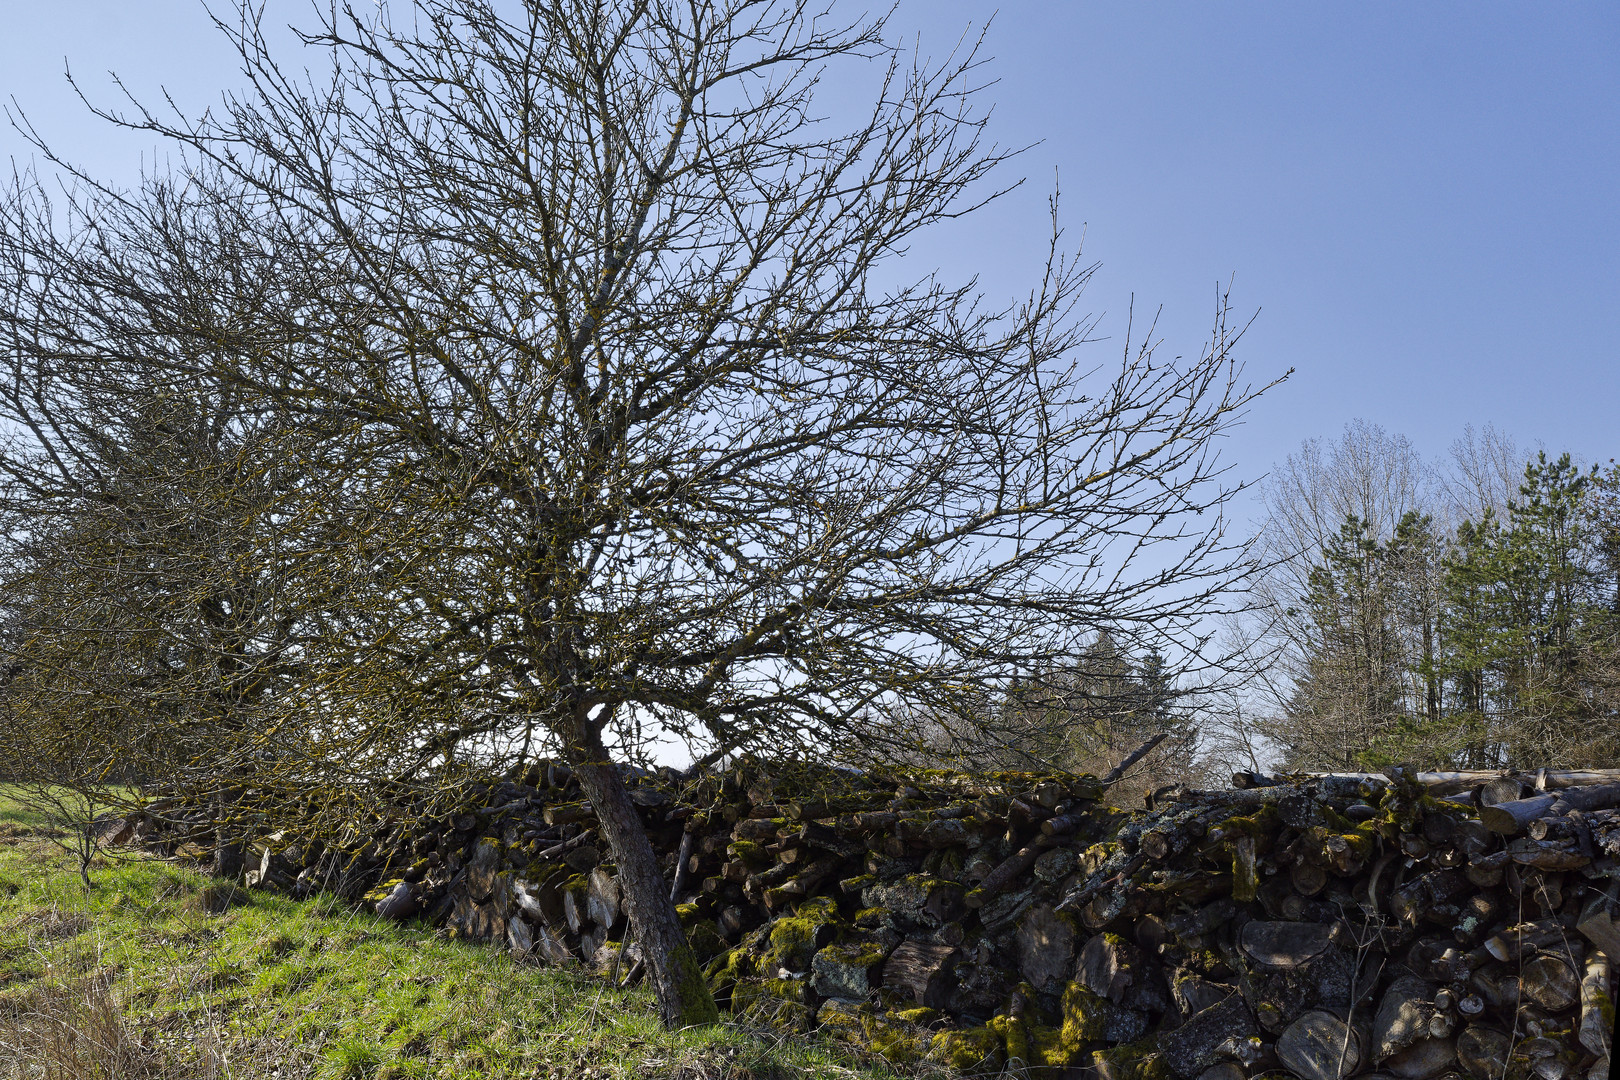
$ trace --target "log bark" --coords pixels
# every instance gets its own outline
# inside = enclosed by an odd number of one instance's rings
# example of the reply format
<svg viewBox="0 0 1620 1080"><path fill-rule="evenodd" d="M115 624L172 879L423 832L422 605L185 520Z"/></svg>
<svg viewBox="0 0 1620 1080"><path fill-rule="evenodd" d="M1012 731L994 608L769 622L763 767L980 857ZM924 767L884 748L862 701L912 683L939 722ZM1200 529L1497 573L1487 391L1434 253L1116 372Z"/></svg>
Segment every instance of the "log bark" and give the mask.
<svg viewBox="0 0 1620 1080"><path fill-rule="evenodd" d="M1050 837L1058 837L1068 835L1087 822L1092 816L1087 810L1080 810L1058 815L1041 822L1040 829L1043 835Z"/></svg>
<svg viewBox="0 0 1620 1080"><path fill-rule="evenodd" d="M688 888L692 872L691 863L694 857L694 849L698 834L689 830L683 833L681 843L677 853L676 868L670 890L670 901L677 903Z"/></svg>
<svg viewBox="0 0 1620 1080"><path fill-rule="evenodd" d="M843 865L843 860L835 855L827 855L803 867L800 872L777 886L765 889L762 896L768 910L777 911L812 894L826 878L838 872Z"/></svg>
<svg viewBox="0 0 1620 1080"><path fill-rule="evenodd" d="M1240 995L1232 992L1218 1002L1201 1010L1174 1029L1159 1033L1158 1042L1166 1062L1181 1080L1195 1080L1203 1071L1218 1063L1220 1048L1230 1040L1244 1040L1259 1036L1260 1030L1251 1011Z"/></svg>
<svg viewBox="0 0 1620 1080"><path fill-rule="evenodd" d="M598 837L594 829L586 829L570 839L560 842L542 850L533 857L537 861L544 861L559 858L571 851L588 845Z"/></svg>
<svg viewBox="0 0 1620 1080"><path fill-rule="evenodd" d="M1527 840L1515 841L1509 853L1513 862L1522 865L1550 871L1563 871L1579 869L1590 864L1592 859L1582 854L1572 846L1554 842Z"/></svg>
<svg viewBox="0 0 1620 1080"><path fill-rule="evenodd" d="M1502 835L1516 835L1524 830L1532 820L1546 816L1556 801L1565 801L1571 808L1583 811L1606 809L1620 806L1620 782L1590 787L1568 789L1556 795L1546 794L1481 806L1480 819L1492 830Z"/></svg>
<svg viewBox="0 0 1620 1080"><path fill-rule="evenodd" d="M595 814L591 804L587 802L576 802L547 806L543 812L543 819L547 825L555 826L567 824L587 823L595 820ZM629 801L628 792L624 798Z"/></svg>
<svg viewBox="0 0 1620 1080"><path fill-rule="evenodd" d="M1169 736L1169 732L1160 732L1151 737L1129 754L1100 780L1100 786L1106 788L1119 780L1129 768L1143 758Z"/></svg>
<svg viewBox="0 0 1620 1080"><path fill-rule="evenodd" d="M1050 845L1050 838L1043 837L1037 841L1026 846L996 866L975 889L967 895L966 902L968 908L980 908L1014 880L1030 870L1038 858Z"/></svg>

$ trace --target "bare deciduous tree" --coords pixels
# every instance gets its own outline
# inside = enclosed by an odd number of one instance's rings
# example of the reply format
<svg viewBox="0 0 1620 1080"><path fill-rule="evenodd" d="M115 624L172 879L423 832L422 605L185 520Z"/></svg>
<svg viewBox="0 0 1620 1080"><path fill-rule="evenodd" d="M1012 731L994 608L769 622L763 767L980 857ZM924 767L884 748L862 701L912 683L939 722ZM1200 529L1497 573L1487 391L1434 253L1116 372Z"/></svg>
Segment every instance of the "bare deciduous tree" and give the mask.
<svg viewBox="0 0 1620 1080"><path fill-rule="evenodd" d="M222 29L238 49L252 89L194 121L135 109L104 117L173 140L188 168L135 194L85 190L67 242L23 199L1 240L12 264L1 348L20 358L124 359L156 386L203 384L238 396L291 432L311 432L262 527L312 569L283 595L297 659L247 738L221 741L222 759L255 761L255 783L430 784L460 762L497 763L553 747L574 764L607 837L665 1022L698 1023L716 1015L617 767L653 729L685 740L705 759L740 751L836 753L854 740L903 742L908 733L873 721L895 703L965 718L1013 676L1074 655L1101 630L1166 658L1165 680L1201 663L1201 620L1248 570L1244 549L1226 538L1216 439L1255 397L1233 361L1224 305L1206 349L1190 362L1161 362L1147 344L1128 343L1116 365L1082 358L1089 323L1074 308L1090 269L1064 253L1054 216L1051 255L1024 301L986 308L971 283L877 286L911 236L994 195L987 176L1007 155L984 143L974 55L910 67L880 20L843 25L822 9L790 0L728 0L724 3L419 0L404 13L331 11L303 39L331 60L319 79L280 65L247 4ZM882 69L869 117L843 131L812 119L818 80ZM110 303L141 316L106 334L31 329L37 308ZM185 302L197 275L253 303ZM63 281L94 281L96 294L61 295Z"/></svg>

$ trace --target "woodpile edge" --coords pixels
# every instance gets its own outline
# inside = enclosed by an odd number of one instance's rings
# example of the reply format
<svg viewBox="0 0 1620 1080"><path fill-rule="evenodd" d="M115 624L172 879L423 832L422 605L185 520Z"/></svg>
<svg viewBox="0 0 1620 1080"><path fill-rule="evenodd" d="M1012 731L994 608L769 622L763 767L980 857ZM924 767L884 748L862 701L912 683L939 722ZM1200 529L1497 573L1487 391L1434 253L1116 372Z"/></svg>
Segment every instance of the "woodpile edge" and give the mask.
<svg viewBox="0 0 1620 1080"><path fill-rule="evenodd" d="M1125 1080L1248 1080L1252 1078L1427 1080L1602 1080L1609 1075L1615 967L1620 961L1620 784L1600 774L1363 774L1281 777L1239 773L1231 790L1162 790L1139 812L1106 806L1096 777L1061 774L881 773L753 761L696 775L625 770L688 934L720 1005L746 1020L794 1032L821 1031L900 1064L930 1057L963 1072ZM328 889L387 918L420 920L453 935L506 948L520 961L583 966L623 984L642 972L594 816L565 765L543 761L485 786L458 813L422 822L402 812L327 838L280 831L256 838L245 885L303 896ZM210 837L215 815L171 796L102 825L102 840L175 853Z"/></svg>

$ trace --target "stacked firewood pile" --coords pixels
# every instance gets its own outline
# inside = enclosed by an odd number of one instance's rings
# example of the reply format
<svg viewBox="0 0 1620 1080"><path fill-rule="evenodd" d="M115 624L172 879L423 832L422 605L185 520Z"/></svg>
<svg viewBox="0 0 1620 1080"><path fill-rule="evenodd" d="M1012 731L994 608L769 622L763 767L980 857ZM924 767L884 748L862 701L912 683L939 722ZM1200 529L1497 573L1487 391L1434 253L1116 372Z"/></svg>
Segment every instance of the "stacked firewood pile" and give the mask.
<svg viewBox="0 0 1620 1080"><path fill-rule="evenodd" d="M1070 775L847 772L753 763L699 776L640 774L632 788L716 997L736 1015L797 1031L822 1030L897 1061L929 1056L970 1073L1022 1069L1121 1080L1240 1080L1272 1073L1316 1080L1363 1075L1412 1080L1468 1075L1483 1080L1572 1080L1608 1076L1614 961L1620 961L1620 783L1558 787L1572 777L1429 774L1272 778L1241 774L1233 790L1162 790L1142 812L1106 807L1097 779ZM247 884L302 894L332 888L390 918L416 917L540 962L585 965L623 982L641 969L592 811L564 766L546 763L487 788L462 811L405 835L383 823L330 843L278 833L263 840Z"/></svg>

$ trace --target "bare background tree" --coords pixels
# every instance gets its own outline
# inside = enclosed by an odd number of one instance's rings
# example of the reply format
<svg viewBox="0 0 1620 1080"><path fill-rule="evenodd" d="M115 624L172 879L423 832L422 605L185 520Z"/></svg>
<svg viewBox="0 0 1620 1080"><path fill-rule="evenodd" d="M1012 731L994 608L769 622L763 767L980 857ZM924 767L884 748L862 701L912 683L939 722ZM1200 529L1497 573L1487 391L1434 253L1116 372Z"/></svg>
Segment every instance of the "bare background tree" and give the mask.
<svg viewBox="0 0 1620 1080"><path fill-rule="evenodd" d="M1444 462L1424 462L1406 439L1357 421L1332 445L1309 441L1262 485L1267 515L1258 540L1268 568L1258 579L1253 616L1240 629L1249 655L1272 660L1248 686L1245 709L1260 722L1247 728L1284 764L1305 768L1363 769L1405 760L1439 768L1609 764L1620 745L1620 719L1610 687L1617 657L1613 561L1603 539L1612 528L1611 472L1581 470L1570 458L1526 453L1495 428L1466 429ZM1260 743L1226 734L1225 741L1252 757Z"/></svg>

